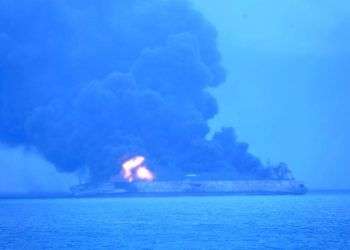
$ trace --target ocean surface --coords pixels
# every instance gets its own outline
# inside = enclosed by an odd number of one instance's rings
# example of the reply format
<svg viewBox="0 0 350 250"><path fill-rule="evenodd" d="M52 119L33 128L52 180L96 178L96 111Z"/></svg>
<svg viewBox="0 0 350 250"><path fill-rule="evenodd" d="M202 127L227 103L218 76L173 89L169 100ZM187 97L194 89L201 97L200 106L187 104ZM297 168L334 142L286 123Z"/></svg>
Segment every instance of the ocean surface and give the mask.
<svg viewBox="0 0 350 250"><path fill-rule="evenodd" d="M90 199L4 199L0 200L0 249L350 249L350 193L331 194L319 193L312 193L304 196L228 196L198 197L116 198Z"/></svg>

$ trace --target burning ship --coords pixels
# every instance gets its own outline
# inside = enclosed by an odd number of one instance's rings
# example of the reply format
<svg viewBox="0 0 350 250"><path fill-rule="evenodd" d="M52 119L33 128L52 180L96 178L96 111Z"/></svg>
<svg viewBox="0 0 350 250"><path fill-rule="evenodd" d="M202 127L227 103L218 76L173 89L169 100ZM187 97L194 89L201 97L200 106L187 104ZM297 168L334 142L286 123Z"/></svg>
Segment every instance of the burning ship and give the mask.
<svg viewBox="0 0 350 250"><path fill-rule="evenodd" d="M124 162L120 173L120 177L111 179L110 181L103 183L88 183L75 186L71 188L72 194L77 197L119 196L128 195L207 195L257 194L305 194L307 190L303 183L291 179L285 180L199 180L195 180L194 176L189 176L181 181L160 181L156 180L155 175L145 164L145 158L142 156L136 156Z"/></svg>

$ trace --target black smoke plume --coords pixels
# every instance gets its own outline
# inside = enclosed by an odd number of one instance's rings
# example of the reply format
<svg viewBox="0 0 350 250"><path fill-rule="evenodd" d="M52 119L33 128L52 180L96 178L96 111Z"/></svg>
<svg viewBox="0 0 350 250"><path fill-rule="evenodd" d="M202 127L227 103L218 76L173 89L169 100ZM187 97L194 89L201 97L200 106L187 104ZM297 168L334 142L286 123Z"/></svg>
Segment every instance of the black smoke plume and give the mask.
<svg viewBox="0 0 350 250"><path fill-rule="evenodd" d="M216 42L216 29L186 1L140 0L24 0L18 1L0 0L0 141L9 145L33 146L60 171L71 172L87 169L92 181L103 181L118 173L121 162L129 157L142 154L146 156L150 167L160 179L182 178L186 173L195 173L206 178L288 178L289 170L283 163L277 166L266 166L248 152L248 144L238 142L232 128L224 128L210 139L206 137L209 131L208 122L218 111L216 101L207 90L225 81L225 72L221 64Z"/></svg>

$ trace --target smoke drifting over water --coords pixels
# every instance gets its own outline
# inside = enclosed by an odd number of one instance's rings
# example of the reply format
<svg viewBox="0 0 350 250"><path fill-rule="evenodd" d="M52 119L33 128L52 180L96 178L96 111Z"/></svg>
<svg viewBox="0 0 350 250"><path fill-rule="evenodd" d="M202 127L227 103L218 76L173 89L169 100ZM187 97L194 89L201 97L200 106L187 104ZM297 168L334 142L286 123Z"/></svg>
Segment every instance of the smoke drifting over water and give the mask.
<svg viewBox="0 0 350 250"><path fill-rule="evenodd" d="M77 183L77 178L71 174L58 173L53 165L43 159L34 150L26 149L22 147L12 148L5 147L0 145L0 196L5 195L25 194L40 193L45 193L50 194L57 193L63 193L68 192L71 186Z"/></svg>
<svg viewBox="0 0 350 250"><path fill-rule="evenodd" d="M205 138L209 131L208 122L218 111L216 101L207 90L225 81L225 72L220 63L220 57L216 44L216 30L187 1L135 0L105 1L79 0L23 1L19 4L11 1L0 0L0 108L0 141L7 144L33 146L61 171L70 172L88 170L92 181L103 181L118 173L122 161L136 155L145 155L148 164L157 177L164 179L181 178L188 173L194 173L211 178L287 178L290 173L284 163L277 166L264 166L259 159L248 152L248 144L238 142L233 128L224 128L210 139Z"/></svg>

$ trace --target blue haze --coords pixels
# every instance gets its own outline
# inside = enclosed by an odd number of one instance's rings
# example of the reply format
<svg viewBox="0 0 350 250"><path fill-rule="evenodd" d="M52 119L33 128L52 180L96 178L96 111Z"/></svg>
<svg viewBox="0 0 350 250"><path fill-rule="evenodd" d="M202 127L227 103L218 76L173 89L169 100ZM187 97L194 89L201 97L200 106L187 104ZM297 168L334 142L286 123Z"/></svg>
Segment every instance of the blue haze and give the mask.
<svg viewBox="0 0 350 250"><path fill-rule="evenodd" d="M350 31L350 5L348 1L334 1L328 0L316 1L270 0L266 1L250 0L245 1L227 0L216 1L204 0L193 0L195 4L216 27L219 34L219 48L223 56L223 63L228 72L227 81L213 91L218 100L220 112L211 123L214 130L223 125L232 125L236 128L239 138L250 143L251 150L263 160L283 159L288 163L298 178L304 180L311 188L350 188L350 156L348 150L350 146Z"/></svg>
<svg viewBox="0 0 350 250"><path fill-rule="evenodd" d="M15 150L24 149L36 153L63 173L78 173L88 177L85 181L98 183L118 178L122 162L136 155L144 155L149 166L159 180L183 179L186 174L195 174L204 179L291 179L291 172L282 159L274 159L270 164L260 160L259 156L251 153L248 142L240 141L233 126L223 126L209 136L210 127L208 122L219 113L217 101L208 90L225 83L226 73L217 44L217 30L201 12L195 10L189 1L183 0L172 1L142 0L119 1L107 0L102 2L77 0L72 2L67 0L38 1L24 0L20 4L10 1L0 1L0 74L0 143ZM13 175L13 167L6 160L1 162L0 176ZM23 165L32 170L34 177L39 174L43 176L45 172L34 171L36 167L23 160ZM30 183L30 179L19 170L18 175Z"/></svg>
<svg viewBox="0 0 350 250"><path fill-rule="evenodd" d="M24 0L18 1L0 0L0 195L69 191L70 186L77 182L76 175L94 181L105 181L119 171L119 163L135 153L146 155L150 168L160 177L179 176L192 171L222 178L276 178L276 172L283 172L278 178L285 178L290 171L280 160L288 163L296 178L305 181L310 188L350 188L349 128L350 124L349 85L350 45L350 4L345 1L323 1L191 0L198 12L194 11L187 1L129 0ZM138 197L85 199L0 199L0 249L350 249L350 193L310 193L303 196L258 196Z"/></svg>
<svg viewBox="0 0 350 250"><path fill-rule="evenodd" d="M0 190L23 187L16 181L21 179L30 189L41 186L35 180L49 178L53 166L62 172L90 174L90 181L101 181L110 178L122 161L136 154L145 154L149 164L161 178L179 178L186 173L197 172L204 175L231 178L286 178L290 170L281 161L288 163L297 179L303 180L312 188L349 188L350 162L347 152L350 140L348 131L349 121L349 20L350 5L345 1L332 2L324 0L316 3L296 1L267 1L262 5L257 1L223 1L193 0L198 12L194 11L187 1L106 1L102 3L91 1L39 1L24 0L19 4L4 0L0 4L0 74L0 180L4 179ZM17 187L5 184L11 180ZM208 92L215 94L216 100Z"/></svg>

